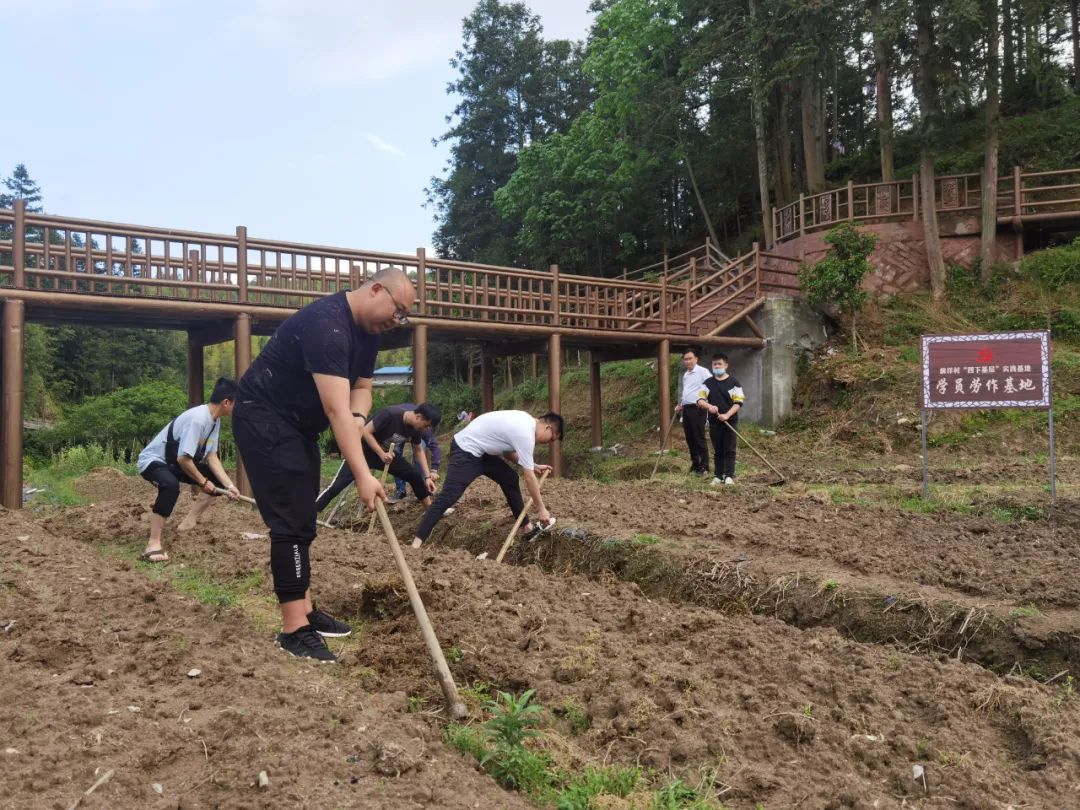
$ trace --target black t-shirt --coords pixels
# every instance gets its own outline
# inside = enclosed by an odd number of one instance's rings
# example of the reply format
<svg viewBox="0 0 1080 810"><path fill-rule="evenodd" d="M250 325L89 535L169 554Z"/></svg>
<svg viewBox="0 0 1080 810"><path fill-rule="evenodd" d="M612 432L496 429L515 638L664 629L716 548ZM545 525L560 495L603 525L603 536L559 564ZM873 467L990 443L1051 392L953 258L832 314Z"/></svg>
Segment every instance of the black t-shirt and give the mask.
<svg viewBox="0 0 1080 810"><path fill-rule="evenodd" d="M377 442L385 448L390 444L400 444L407 441L414 445L420 444L422 438L420 431L410 427L404 422L404 416L407 412L416 410L417 406L411 402L382 408L372 416L373 434Z"/></svg>
<svg viewBox="0 0 1080 810"><path fill-rule="evenodd" d="M291 422L304 434L314 436L322 432L329 424L312 375L316 373L346 378L352 387L359 378L372 378L380 342L380 336L366 333L354 323L344 290L307 305L283 322L243 376L238 387L238 400L262 403Z"/></svg>
<svg viewBox="0 0 1080 810"><path fill-rule="evenodd" d="M704 384L708 391L707 401L711 405L717 406L722 414L736 404L741 407L745 401L745 395L738 381L729 374L725 379L721 380L714 377L705 380ZM739 411L736 411L728 421L737 422ZM709 421L720 422L710 412Z"/></svg>

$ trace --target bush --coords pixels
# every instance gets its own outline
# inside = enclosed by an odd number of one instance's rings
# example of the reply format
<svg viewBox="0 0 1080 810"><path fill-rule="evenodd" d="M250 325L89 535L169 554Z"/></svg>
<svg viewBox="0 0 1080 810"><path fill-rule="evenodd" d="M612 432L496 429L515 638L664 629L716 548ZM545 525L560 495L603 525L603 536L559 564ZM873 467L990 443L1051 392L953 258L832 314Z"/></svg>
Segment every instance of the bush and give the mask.
<svg viewBox="0 0 1080 810"><path fill-rule="evenodd" d="M1038 251L1027 256L1021 263L1021 273L1046 289L1057 290L1068 284L1080 282L1080 237L1069 245Z"/></svg>
<svg viewBox="0 0 1080 810"><path fill-rule="evenodd" d="M136 454L161 428L187 408L187 395L178 387L164 382L152 382L85 399L80 403L67 409L53 429L32 432L27 442L27 453L41 459L66 448L82 445L112 448L128 457L133 450Z"/></svg>
<svg viewBox="0 0 1080 810"><path fill-rule="evenodd" d="M829 231L823 240L831 246L825 258L811 266L804 263L800 270L800 286L810 304L835 306L840 312L850 318L853 346L856 341L855 319L867 297L862 288L862 279L872 269L868 259L876 244L877 236L866 234L850 223L844 223Z"/></svg>

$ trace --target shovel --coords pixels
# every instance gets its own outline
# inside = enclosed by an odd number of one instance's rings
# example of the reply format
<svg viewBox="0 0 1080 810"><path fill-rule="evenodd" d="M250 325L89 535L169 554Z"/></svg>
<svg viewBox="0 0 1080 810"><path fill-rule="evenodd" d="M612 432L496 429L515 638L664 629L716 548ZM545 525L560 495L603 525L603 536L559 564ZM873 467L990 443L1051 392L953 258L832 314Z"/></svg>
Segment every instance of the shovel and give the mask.
<svg viewBox="0 0 1080 810"><path fill-rule="evenodd" d="M504 557L511 546L515 535L519 529L525 518L529 509L533 504L533 500L531 496L525 501L523 508L500 550L496 558L496 562L501 563ZM543 482L547 477L550 471L545 471L541 476L538 487L542 487Z"/></svg>
<svg viewBox="0 0 1080 810"><path fill-rule="evenodd" d="M255 499L238 493L236 497L238 500L253 506L257 507L257 503ZM219 487L215 487L215 494L219 495L228 496L228 491ZM322 520L316 520L317 524L327 528L334 528L331 524Z"/></svg>
<svg viewBox="0 0 1080 810"><path fill-rule="evenodd" d="M653 470L650 476L650 480L655 476L659 463L665 452L676 420L678 416L677 411L673 416L666 435L663 441Z"/></svg>
<svg viewBox="0 0 1080 810"><path fill-rule="evenodd" d="M769 484L771 486L777 486L785 483L786 479L784 475L774 466L743 436L728 422L726 421L724 423L735 434L737 438L742 440L752 452L774 472L780 479Z"/></svg>

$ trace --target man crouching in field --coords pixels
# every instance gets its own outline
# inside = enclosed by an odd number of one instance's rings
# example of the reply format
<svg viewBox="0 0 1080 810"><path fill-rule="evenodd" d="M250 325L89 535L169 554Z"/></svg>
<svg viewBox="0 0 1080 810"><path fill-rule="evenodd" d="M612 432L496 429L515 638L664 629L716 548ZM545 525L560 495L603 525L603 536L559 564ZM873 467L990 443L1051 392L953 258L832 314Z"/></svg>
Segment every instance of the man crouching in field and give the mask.
<svg viewBox="0 0 1080 810"><path fill-rule="evenodd" d="M150 537L146 549L139 559L155 563L167 562L169 558L162 546L161 537L164 525L174 508L179 495L181 483L190 483L200 490L189 513L178 527L182 530L192 529L212 502L216 487L224 488L231 499L236 499L238 491L220 463L217 453L221 416L231 416L236 395L236 384L234 380L222 377L217 380L208 404L199 405L184 412L163 428L138 456L138 470L142 477L158 486L158 494L152 508Z"/></svg>

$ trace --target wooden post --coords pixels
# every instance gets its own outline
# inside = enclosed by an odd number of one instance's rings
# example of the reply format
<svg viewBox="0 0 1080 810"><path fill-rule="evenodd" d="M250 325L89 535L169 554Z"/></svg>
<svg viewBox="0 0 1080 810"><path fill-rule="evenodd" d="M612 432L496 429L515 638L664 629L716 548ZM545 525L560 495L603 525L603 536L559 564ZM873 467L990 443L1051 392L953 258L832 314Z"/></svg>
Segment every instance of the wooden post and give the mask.
<svg viewBox="0 0 1080 810"><path fill-rule="evenodd" d="M601 376L600 362L594 359L596 353L592 351L590 361L590 381L592 446L595 451L602 448Z"/></svg>
<svg viewBox="0 0 1080 810"><path fill-rule="evenodd" d="M23 300L9 299L3 303L2 330L2 393L0 397L0 474L0 505L12 509L22 509L23 457L24 356L25 338L24 334L25 308Z"/></svg>
<svg viewBox="0 0 1080 810"><path fill-rule="evenodd" d="M667 275L669 271L669 257L667 248L665 247L663 255L663 271L664 275Z"/></svg>
<svg viewBox="0 0 1080 810"><path fill-rule="evenodd" d="M194 407L204 402L205 395L204 390L204 355L203 346L194 341L191 333L189 331L187 343L187 373L188 407Z"/></svg>
<svg viewBox="0 0 1080 810"><path fill-rule="evenodd" d="M913 216L913 221L919 221L919 204L918 173L912 175L912 194Z"/></svg>
<svg viewBox="0 0 1080 810"><path fill-rule="evenodd" d="M489 412L494 410L493 360L482 346L481 351L481 407L483 412Z"/></svg>
<svg viewBox="0 0 1080 810"><path fill-rule="evenodd" d="M761 299L761 277L762 271L760 249L760 243L756 241L753 244L754 263L755 273L756 292L755 299Z"/></svg>
<svg viewBox="0 0 1080 810"><path fill-rule="evenodd" d="M241 313L236 316L234 339L235 352L234 357L235 375L238 382L251 364L251 319L247 313ZM242 460L238 454L237 458L235 483L242 494L249 496L253 495L244 469Z"/></svg>
<svg viewBox="0 0 1080 810"><path fill-rule="evenodd" d="M561 414L561 334L555 333L549 337L549 410ZM557 476L561 475L561 442L557 440L550 445L550 457L553 474Z"/></svg>
<svg viewBox="0 0 1080 810"><path fill-rule="evenodd" d="M25 288L25 222L26 204L24 199L16 199L14 203L13 246L13 263L14 271L13 284L16 289ZM21 503L21 491L20 493L20 505Z"/></svg>
<svg viewBox="0 0 1080 810"><path fill-rule="evenodd" d="M685 323L687 331L689 331L692 319L691 284L689 278L685 283L686 290L685 293Z"/></svg>
<svg viewBox="0 0 1080 810"><path fill-rule="evenodd" d="M805 235L805 197L803 193L800 193L799 200L799 230L800 236Z"/></svg>
<svg viewBox="0 0 1080 810"><path fill-rule="evenodd" d="M237 242L237 278L239 303L248 303L248 294L247 287L248 283L247 264L247 231L245 226L237 226L236 230ZM250 360L250 346L247 353Z"/></svg>
<svg viewBox="0 0 1080 810"><path fill-rule="evenodd" d="M557 326L560 324L559 269L558 264L551 264L550 269L552 276L552 325Z"/></svg>
<svg viewBox="0 0 1080 810"><path fill-rule="evenodd" d="M1014 207L1013 216L1015 221L1019 222L1022 215L1022 205L1023 201L1022 194L1022 174L1021 167L1017 165L1013 167L1014 197Z"/></svg>
<svg viewBox="0 0 1080 810"><path fill-rule="evenodd" d="M660 341L657 353L657 378L659 393L659 398L661 442L661 447L666 447L671 438L667 435L672 422L671 387L671 378L669 364L671 349L670 340L665 339Z"/></svg>
<svg viewBox="0 0 1080 810"><path fill-rule="evenodd" d="M414 329L413 362L413 396L415 403L419 404L427 400L428 392L428 326L424 324L417 324Z"/></svg>
<svg viewBox="0 0 1080 810"><path fill-rule="evenodd" d="M662 333L667 333L667 275L662 275L660 279L660 320Z"/></svg>
<svg viewBox="0 0 1080 810"><path fill-rule="evenodd" d="M850 221L854 219L854 214L853 205L854 201L853 192L853 181L849 180L847 182L847 202L848 214L847 219Z"/></svg>
<svg viewBox="0 0 1080 810"><path fill-rule="evenodd" d="M426 249L421 247L416 250L417 255L418 265L416 287L417 313L422 316L426 314ZM425 372L426 370L426 325L425 328Z"/></svg>
<svg viewBox="0 0 1080 810"><path fill-rule="evenodd" d="M776 207L769 205L770 221L772 224L772 228L770 234L768 235L767 248L772 249L778 240L778 233L779 225L777 221Z"/></svg>
<svg viewBox="0 0 1080 810"><path fill-rule="evenodd" d="M691 288L695 287L697 282L697 272L696 257L690 257L690 272Z"/></svg>

